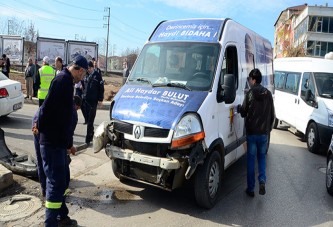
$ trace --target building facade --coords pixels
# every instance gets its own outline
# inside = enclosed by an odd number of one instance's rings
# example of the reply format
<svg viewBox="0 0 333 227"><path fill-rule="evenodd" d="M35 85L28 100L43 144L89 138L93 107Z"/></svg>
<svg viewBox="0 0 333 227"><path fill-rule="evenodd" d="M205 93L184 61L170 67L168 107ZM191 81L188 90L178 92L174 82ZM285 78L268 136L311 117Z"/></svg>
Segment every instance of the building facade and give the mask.
<svg viewBox="0 0 333 227"><path fill-rule="evenodd" d="M307 56L324 58L325 54L333 51L333 7L329 7L327 3L325 6L309 6L306 4L304 5L296 6L285 9L287 10L282 11L275 24L274 49L274 58L293 56Z"/></svg>

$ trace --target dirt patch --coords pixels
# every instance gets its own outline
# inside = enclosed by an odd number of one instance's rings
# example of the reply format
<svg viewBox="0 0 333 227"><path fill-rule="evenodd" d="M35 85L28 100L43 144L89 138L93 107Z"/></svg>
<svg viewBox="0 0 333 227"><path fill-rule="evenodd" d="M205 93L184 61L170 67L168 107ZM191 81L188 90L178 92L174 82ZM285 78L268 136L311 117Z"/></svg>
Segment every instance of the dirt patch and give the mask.
<svg viewBox="0 0 333 227"><path fill-rule="evenodd" d="M111 101L112 99L122 86L122 76L112 74L109 76L103 76L104 84L104 101ZM22 86L22 90L25 95L26 93L26 87L25 82L24 75L22 72L12 71L14 72L10 72L10 79L15 80L21 82Z"/></svg>

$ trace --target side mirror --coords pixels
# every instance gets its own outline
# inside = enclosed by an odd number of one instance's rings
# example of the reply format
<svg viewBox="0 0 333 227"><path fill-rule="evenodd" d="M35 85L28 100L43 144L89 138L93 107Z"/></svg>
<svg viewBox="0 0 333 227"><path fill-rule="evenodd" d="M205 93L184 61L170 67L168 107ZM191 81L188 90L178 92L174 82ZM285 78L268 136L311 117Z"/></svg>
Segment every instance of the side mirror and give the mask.
<svg viewBox="0 0 333 227"><path fill-rule="evenodd" d="M227 104L233 103L236 97L236 90L235 83L235 79L233 74L226 74L224 77L224 84L222 85L222 89L224 92L223 97L223 101Z"/></svg>

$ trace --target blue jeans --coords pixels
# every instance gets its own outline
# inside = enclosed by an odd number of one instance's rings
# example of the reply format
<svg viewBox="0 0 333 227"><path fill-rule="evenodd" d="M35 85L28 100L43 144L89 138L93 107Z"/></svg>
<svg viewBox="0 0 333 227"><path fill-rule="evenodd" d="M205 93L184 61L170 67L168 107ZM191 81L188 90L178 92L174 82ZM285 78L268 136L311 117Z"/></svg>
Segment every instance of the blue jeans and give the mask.
<svg viewBox="0 0 333 227"><path fill-rule="evenodd" d="M263 134L265 135L247 135L247 190L251 192L254 191L255 185L255 159L257 155L258 165L258 170L259 174L258 179L259 183L266 183L266 153L268 138L268 134Z"/></svg>

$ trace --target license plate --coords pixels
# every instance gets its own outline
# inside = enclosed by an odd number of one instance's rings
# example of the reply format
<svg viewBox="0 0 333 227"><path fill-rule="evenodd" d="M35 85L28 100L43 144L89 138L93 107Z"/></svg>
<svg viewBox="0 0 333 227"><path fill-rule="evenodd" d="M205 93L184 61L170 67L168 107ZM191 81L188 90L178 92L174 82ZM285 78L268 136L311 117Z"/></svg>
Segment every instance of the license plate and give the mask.
<svg viewBox="0 0 333 227"><path fill-rule="evenodd" d="M13 109L14 111L22 108L22 102L18 103L13 105Z"/></svg>

